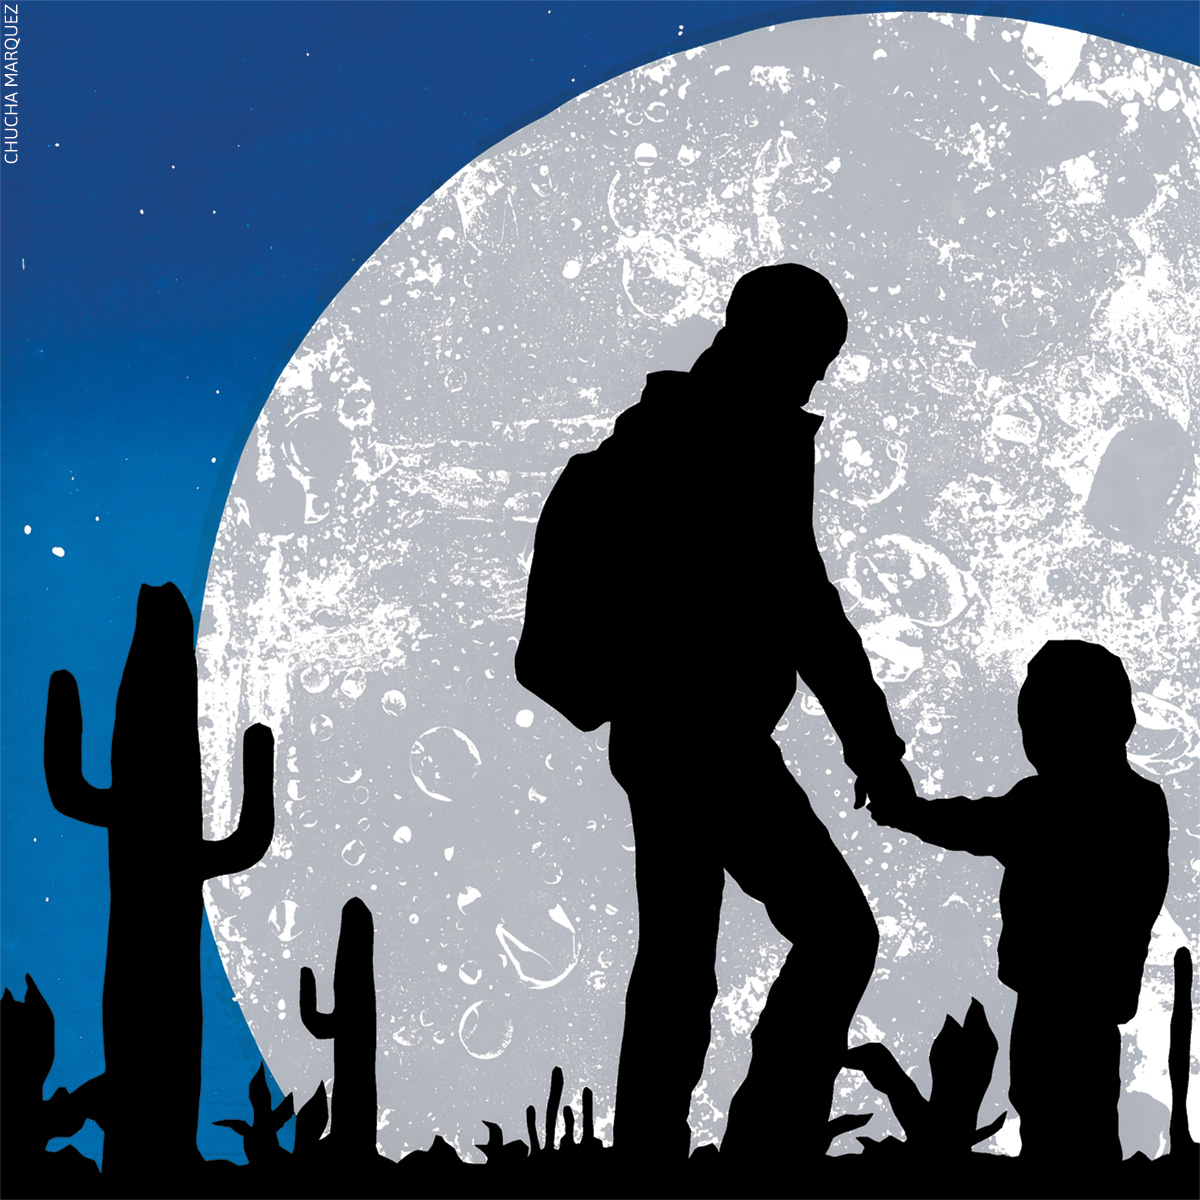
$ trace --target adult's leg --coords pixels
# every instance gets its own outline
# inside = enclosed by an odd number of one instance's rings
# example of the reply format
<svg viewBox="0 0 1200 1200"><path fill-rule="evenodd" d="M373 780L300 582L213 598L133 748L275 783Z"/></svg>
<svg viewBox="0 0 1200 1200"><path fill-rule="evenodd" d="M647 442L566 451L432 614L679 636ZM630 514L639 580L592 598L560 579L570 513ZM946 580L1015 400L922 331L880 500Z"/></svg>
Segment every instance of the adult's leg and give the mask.
<svg viewBox="0 0 1200 1200"><path fill-rule="evenodd" d="M728 869L745 891L763 902L774 927L793 944L782 969L768 992L767 1002L752 1033L753 1053L747 1077L731 1104L721 1156L760 1157L763 1143L785 1134L797 1153L815 1158L825 1154L833 1088L845 1056L849 1027L875 968L878 934L875 919L856 879L772 740L753 750L755 788L740 811L742 820L726 854Z"/></svg>
<svg viewBox="0 0 1200 1200"><path fill-rule="evenodd" d="M629 796L633 818L639 922L638 945L626 997L615 1107L614 1147L625 1160L640 1165L682 1164L689 1154L691 1134L688 1118L693 1090L699 1080L711 1037L711 1009L716 996L715 957L724 873L702 814L710 803L711 780L675 762L659 737L648 740L617 730L610 738L610 766Z"/></svg>

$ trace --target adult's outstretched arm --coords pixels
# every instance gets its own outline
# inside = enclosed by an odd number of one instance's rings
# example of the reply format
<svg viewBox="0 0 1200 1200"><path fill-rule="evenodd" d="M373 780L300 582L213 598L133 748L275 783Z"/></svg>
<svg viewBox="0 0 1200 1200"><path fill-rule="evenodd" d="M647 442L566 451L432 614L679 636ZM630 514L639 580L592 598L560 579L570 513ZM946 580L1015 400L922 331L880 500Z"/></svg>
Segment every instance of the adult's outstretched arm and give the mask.
<svg viewBox="0 0 1200 1200"><path fill-rule="evenodd" d="M865 777L869 787L872 776L891 774L895 762L904 754L905 744L895 730L885 696L874 676L857 630L847 617L836 587L827 580L824 563L812 538L800 561L801 596L797 597L801 623L796 636L797 669L805 684L821 704L842 743L844 761L857 776Z"/></svg>

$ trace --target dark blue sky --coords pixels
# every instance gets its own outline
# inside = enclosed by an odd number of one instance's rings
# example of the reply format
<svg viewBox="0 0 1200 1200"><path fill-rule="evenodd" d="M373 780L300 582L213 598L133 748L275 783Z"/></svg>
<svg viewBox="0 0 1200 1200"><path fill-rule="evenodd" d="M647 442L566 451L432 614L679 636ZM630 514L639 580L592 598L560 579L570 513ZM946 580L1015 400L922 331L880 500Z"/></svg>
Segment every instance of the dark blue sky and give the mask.
<svg viewBox="0 0 1200 1200"><path fill-rule="evenodd" d="M41 742L46 682L52 670L68 666L79 680L85 716L85 770L94 784L105 785L112 712L141 582L176 581L197 614L219 515L245 439L279 372L315 319L365 257L429 194L486 147L586 88L658 56L763 25L812 16L895 9L895 4L770 3L758 0L663 3L82 3L23 0L19 5L19 160L3 166L2 319L3 406L0 410L0 658L2 662L2 913L0 981L22 997L26 971L33 975L58 1017L59 1059L48 1083L73 1087L102 1068L100 1013L107 907L106 834L55 814L41 778ZM1059 23L1196 62L1199 4L1080 2L913 5ZM200 1144L207 1155L235 1156L237 1138L207 1122L240 1113L258 1056L209 945L206 951L206 1073Z"/></svg>

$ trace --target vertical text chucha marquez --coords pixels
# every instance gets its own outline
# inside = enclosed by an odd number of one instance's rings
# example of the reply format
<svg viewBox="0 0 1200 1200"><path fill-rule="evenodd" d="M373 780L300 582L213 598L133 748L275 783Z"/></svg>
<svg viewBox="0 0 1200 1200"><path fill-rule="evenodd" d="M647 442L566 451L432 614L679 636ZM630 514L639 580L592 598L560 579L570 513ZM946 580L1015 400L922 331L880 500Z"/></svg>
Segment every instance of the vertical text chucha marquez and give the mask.
<svg viewBox="0 0 1200 1200"><path fill-rule="evenodd" d="M20 42L18 22L18 5L3 4L3 33L4 55L3 61L4 83L3 87L4 107L3 125L4 163L16 163L18 159L18 51Z"/></svg>

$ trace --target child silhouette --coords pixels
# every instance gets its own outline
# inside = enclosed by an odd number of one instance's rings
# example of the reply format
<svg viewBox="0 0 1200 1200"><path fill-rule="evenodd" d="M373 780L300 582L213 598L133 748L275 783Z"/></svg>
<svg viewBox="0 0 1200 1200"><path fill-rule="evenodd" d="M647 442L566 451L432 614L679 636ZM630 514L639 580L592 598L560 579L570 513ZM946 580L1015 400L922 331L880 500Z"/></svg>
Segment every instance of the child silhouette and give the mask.
<svg viewBox="0 0 1200 1200"><path fill-rule="evenodd" d="M1021 1117L1022 1157L1044 1160L1057 1150L1099 1161L1121 1161L1116 1108L1120 1090L1121 1035L1117 1027L1135 1015L1152 925L1160 912L1168 881L1169 816L1163 789L1132 771L1124 749L1135 724L1130 683L1120 659L1101 646L1081 641L1048 641L1031 660L1017 703L1024 750L1037 774L1019 781L1006 795L975 800L959 797L923 801L897 793L870 798L874 819L941 846L998 859L1006 867L999 895L1003 929L998 948L1000 980L1019 994L1010 1039L1010 1101ZM1086 924L1065 929L1060 913L1074 907L1087 896Z"/></svg>

